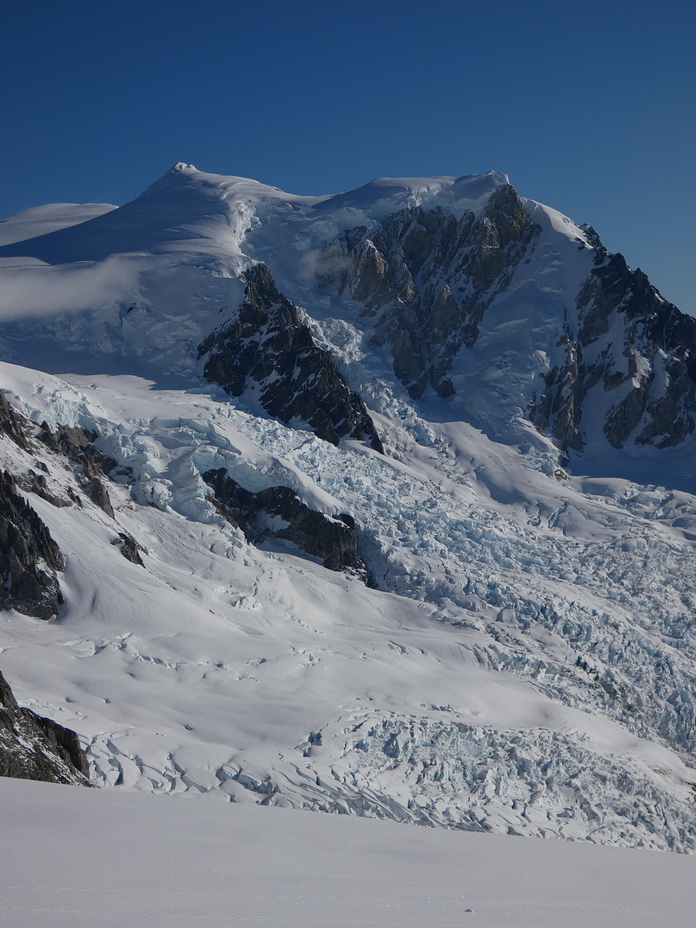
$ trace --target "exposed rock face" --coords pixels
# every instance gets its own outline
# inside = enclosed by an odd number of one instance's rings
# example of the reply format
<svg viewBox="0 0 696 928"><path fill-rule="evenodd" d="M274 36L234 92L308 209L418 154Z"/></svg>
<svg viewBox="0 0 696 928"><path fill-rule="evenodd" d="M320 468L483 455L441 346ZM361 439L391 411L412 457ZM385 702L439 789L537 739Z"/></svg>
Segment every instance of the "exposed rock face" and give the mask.
<svg viewBox="0 0 696 928"><path fill-rule="evenodd" d="M508 287L516 268L525 255L537 232L513 187L508 184L495 191L482 215L476 218L473 212L467 212L458 220L449 210L414 207L391 214L380 222L351 229L325 248L317 275L323 287L337 286L340 294L347 289L353 299L363 304L363 314L377 318L377 341L391 345L395 373L414 398L419 398L430 383L442 398L454 393L448 375L454 357L462 347L475 344L483 314L494 297Z"/></svg>
<svg viewBox="0 0 696 928"><path fill-rule="evenodd" d="M95 477L90 482L89 490L92 501L104 511L109 517L114 518L114 512L109 495L108 491L104 483L100 479Z"/></svg>
<svg viewBox="0 0 696 928"><path fill-rule="evenodd" d="M18 494L15 479L8 472L0 471L0 567L3 582L0 591L0 609L13 608L24 614L43 619L49 619L58 614L63 598L55 572L64 569L64 558L48 529L28 503Z"/></svg>
<svg viewBox="0 0 696 928"><path fill-rule="evenodd" d="M41 425L40 440L56 453L61 453L71 458L77 459L85 450L90 448L96 437L96 433L89 433L78 426L71 426L59 425L54 432L44 420Z"/></svg>
<svg viewBox="0 0 696 928"><path fill-rule="evenodd" d="M209 335L199 347L199 357L207 356L203 373L208 380L219 384L232 396L241 396L247 389L256 387L260 403L266 412L284 422L299 419L309 424L317 436L337 445L341 436L368 440L377 451L384 452L374 425L359 394L349 390L329 353L317 346L308 327L300 321L297 308L279 292L266 265L258 264L246 272L247 287L244 301L235 320Z"/></svg>
<svg viewBox="0 0 696 928"><path fill-rule="evenodd" d="M0 672L0 776L38 780L59 783L90 786L87 760L81 749L76 733L48 719L40 717L30 710L19 707L6 680Z"/></svg>
<svg viewBox="0 0 696 928"><path fill-rule="evenodd" d="M309 555L322 559L324 567L335 571L348 570L355 572L369 583L368 572L357 550L354 520L349 514L342 514L335 518L306 507L292 489L284 486L274 486L256 493L246 490L228 476L224 469L206 471L202 476L214 493L212 500L218 511L232 524L242 529L248 541L257 545L270 538L289 541Z"/></svg>
<svg viewBox="0 0 696 928"><path fill-rule="evenodd" d="M360 314L374 319L376 343L391 346L395 374L415 399L430 385L443 398L455 392L449 374L456 353L476 343L480 323L490 303L508 288L519 265L534 249L538 231L512 186L497 188L480 217L466 211L459 219L449 209L413 207L390 214L380 221L351 229L324 247L317 273L320 285L350 296L361 305ZM529 417L541 429L550 433L564 452L583 450L583 416L590 391L592 409L603 409L602 429L610 445L620 449L627 441L664 448L682 443L696 426L696 321L665 301L640 270L631 271L622 256L609 254L592 227L583 227L587 242L594 251L594 268L577 295L577 324L560 321L558 346L566 357L546 374L529 407ZM597 390L609 396L600 402Z"/></svg>
<svg viewBox="0 0 696 928"><path fill-rule="evenodd" d="M46 478L44 474L38 474L31 469L27 474L17 474L16 481L21 490L28 493L33 493L45 500L55 507L60 508L66 507L72 505L71 499L67 499L55 496L50 490Z"/></svg>
<svg viewBox="0 0 696 928"><path fill-rule="evenodd" d="M136 541L130 534L123 532L119 532L118 537L111 542L113 545L117 546L124 557L132 563L143 567L145 566L141 557L141 552L147 554L147 549Z"/></svg>
<svg viewBox="0 0 696 928"><path fill-rule="evenodd" d="M88 432L77 426L60 426L54 431L43 421L39 439L56 453L64 454L79 467L78 481L89 494L93 502L112 518L114 518L114 512L107 488L102 478L116 466L116 462L99 451L94 444L98 434L94 432Z"/></svg>
<svg viewBox="0 0 696 928"><path fill-rule="evenodd" d="M544 378L545 387L539 394L535 395L528 411L530 420L542 431L551 431L564 453L569 449L582 450L583 440L579 427L583 399L592 382L583 379L580 375L582 352L581 346L571 339L568 334L560 339L559 346L565 345L567 361L563 366L555 366Z"/></svg>
<svg viewBox="0 0 696 928"><path fill-rule="evenodd" d="M24 450L30 450L27 423L14 409L8 402L3 391L0 389L0 430L14 441L18 446Z"/></svg>
<svg viewBox="0 0 696 928"><path fill-rule="evenodd" d="M567 362L553 368L545 377L545 389L536 397L529 414L537 425L550 431L564 448L582 449L581 425L586 396L591 389L597 388L610 395L603 431L611 445L620 449L630 437L638 444L664 448L680 444L694 429L696 416L696 321L663 299L640 270L631 271L620 254L609 255L598 242L598 263L581 289L577 297L579 328L576 334L568 329L565 338Z"/></svg>

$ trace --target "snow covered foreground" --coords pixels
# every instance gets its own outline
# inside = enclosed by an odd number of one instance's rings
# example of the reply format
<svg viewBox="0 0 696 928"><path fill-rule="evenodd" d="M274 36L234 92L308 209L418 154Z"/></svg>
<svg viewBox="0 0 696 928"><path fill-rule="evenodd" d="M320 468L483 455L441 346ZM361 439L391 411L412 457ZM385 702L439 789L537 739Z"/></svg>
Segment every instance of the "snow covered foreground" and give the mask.
<svg viewBox="0 0 696 928"><path fill-rule="evenodd" d="M693 754L696 749L696 498L693 494L693 435L664 452L653 446L610 447L598 419L586 415L586 448L564 469L558 447L525 417L541 376L566 355L560 336L596 255L584 231L550 209L525 201L539 229L508 290L489 304L477 342L452 359L453 397L412 396L398 379L365 307L320 283L316 268L326 273L326 240L408 205L477 216L505 177L379 181L347 196L302 199L240 178L220 178L180 165L138 200L118 209L51 208L6 223L0 266L0 385L15 409L35 424L80 426L98 435L96 446L120 467L108 486L114 517L97 507L79 483L80 466L36 441L30 453L1 437L0 464L15 475L44 476L48 494L25 493L66 557L61 613L49 623L5 612L0 629L0 666L21 703L79 732L97 785L179 794L209 793L237 804L291 806L483 831L685 851L696 849ZM237 399L204 380L196 348L219 323L233 322L246 287L239 275L260 259L267 262L279 284L306 312L306 323L366 402L388 453L345 438L336 448L295 420L284 425L263 411L256 386ZM310 508L356 519L359 548L377 588L328 570L290 545L252 545L216 512L201 474L222 468L248 491L290 486ZM124 559L117 543L124 531L142 547L144 567ZM593 404L603 414L611 396L597 382ZM615 319L596 351L618 340ZM647 369L640 357L634 364L637 383Z"/></svg>
<svg viewBox="0 0 696 928"><path fill-rule="evenodd" d="M244 925L297 928L314 925L344 927L378 925L417 928L448 925L498 928L689 928L696 903L696 859L641 851L413 828L344 816L320 816L285 810L241 807L200 800L179 802L122 790L96 791L0 778L0 925L10 928L163 928L179 924L197 928L233 928Z"/></svg>

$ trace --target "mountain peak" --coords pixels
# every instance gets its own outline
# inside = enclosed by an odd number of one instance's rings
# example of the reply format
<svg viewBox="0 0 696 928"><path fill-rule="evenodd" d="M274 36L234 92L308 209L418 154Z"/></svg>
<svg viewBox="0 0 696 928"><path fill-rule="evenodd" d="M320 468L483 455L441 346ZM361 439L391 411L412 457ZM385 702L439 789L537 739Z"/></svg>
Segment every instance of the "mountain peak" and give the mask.
<svg viewBox="0 0 696 928"><path fill-rule="evenodd" d="M178 162L170 169L170 173L186 174L197 173L198 169L192 164L187 163L183 162Z"/></svg>

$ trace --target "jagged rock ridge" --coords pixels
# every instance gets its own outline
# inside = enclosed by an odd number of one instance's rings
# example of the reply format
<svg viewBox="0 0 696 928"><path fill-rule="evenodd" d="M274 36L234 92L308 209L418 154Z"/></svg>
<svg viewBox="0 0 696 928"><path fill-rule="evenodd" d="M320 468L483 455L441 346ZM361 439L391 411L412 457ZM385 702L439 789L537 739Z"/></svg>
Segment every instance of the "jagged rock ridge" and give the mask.
<svg viewBox="0 0 696 928"><path fill-rule="evenodd" d="M359 313L375 327L374 343L390 345L395 374L416 399L430 386L444 399L457 392L449 375L456 356L476 345L487 310L515 282L517 273L543 243L540 231L512 185L496 188L478 219L471 209L459 217L448 208L415 206L392 212L368 224L351 228L323 246L317 272L319 287L335 291L359 304ZM595 264L575 295L575 322L567 312L554 320L558 333L556 344L562 358L543 375L543 387L532 392L527 413L532 423L552 436L565 454L585 448L588 417L585 400L595 387L608 396L591 406L603 409L602 432L611 446L619 449L630 439L637 445L651 445L663 449L681 444L694 430L696 419L696 322L663 299L640 270L631 271L621 254L608 254L595 230L587 225L577 232L578 250L593 249Z"/></svg>
<svg viewBox="0 0 696 928"><path fill-rule="evenodd" d="M290 542L311 556L321 559L324 567L333 570L349 570L361 576L366 582L370 582L369 574L358 552L354 519L348 514L342 514L335 518L311 509L301 502L293 490L284 486L275 486L254 493L242 487L222 469L206 471L202 476L215 493L211 499L218 511L232 524L242 529L248 541L257 545L271 538Z"/></svg>
<svg viewBox="0 0 696 928"><path fill-rule="evenodd" d="M506 288L537 232L512 185L497 188L479 218L469 209L459 218L444 208L411 207L391 214L369 226L354 227L325 247L317 274L322 287L336 286L363 306L362 315L379 317L377 343L387 342L392 349L395 375L406 385L412 398L420 398L429 383L442 398L451 395L454 387L447 377L454 357L463 346L471 347L477 339L479 324L489 303Z"/></svg>
<svg viewBox="0 0 696 928"><path fill-rule="evenodd" d="M65 567L64 557L45 524L18 492L17 484L13 476L5 471L0 471L0 570L2 574L3 584L0 590L0 608L5 609L13 608L24 614L48 620L57 614L64 600L56 574Z"/></svg>
<svg viewBox="0 0 696 928"><path fill-rule="evenodd" d="M696 411L696 321L665 300L639 269L631 272L621 254L609 255L593 233L597 249L597 264L577 295L579 329L574 333L569 326L563 340L568 361L564 365L555 367L545 377L545 387L535 399L530 410L532 421L553 434L564 448L583 449L582 421L587 393L598 384L610 397L611 403L602 429L613 448L621 448L631 436L637 445L652 445L662 449L680 444L694 430Z"/></svg>
<svg viewBox="0 0 696 928"><path fill-rule="evenodd" d="M77 426L60 425L54 432L47 423L43 422L38 438L54 453L63 454L78 466L79 471L77 475L78 482L89 494L93 502L113 519L114 513L108 491L102 478L106 476L105 471L113 470L116 466L116 462L97 450L94 444L97 437L96 431L89 433Z"/></svg>
<svg viewBox="0 0 696 928"><path fill-rule="evenodd" d="M0 389L0 430L10 438L16 445L24 450L30 450L29 435L31 430L29 425L14 409L9 403L3 391Z"/></svg>
<svg viewBox="0 0 696 928"><path fill-rule="evenodd" d="M0 672L0 776L46 781L56 783L90 786L87 761L75 732L18 705L10 688Z"/></svg>
<svg viewBox="0 0 696 928"><path fill-rule="evenodd" d="M244 301L235 320L208 336L199 347L199 357L207 356L203 373L209 381L218 383L231 395L240 397L251 384L257 385L259 401L267 413L287 423L295 419L303 420L313 428L317 436L337 445L341 437L369 440L375 450L384 451L375 427L359 394L349 390L329 353L316 345L309 328L300 320L297 308L279 292L266 265L258 264L245 273L247 284Z"/></svg>

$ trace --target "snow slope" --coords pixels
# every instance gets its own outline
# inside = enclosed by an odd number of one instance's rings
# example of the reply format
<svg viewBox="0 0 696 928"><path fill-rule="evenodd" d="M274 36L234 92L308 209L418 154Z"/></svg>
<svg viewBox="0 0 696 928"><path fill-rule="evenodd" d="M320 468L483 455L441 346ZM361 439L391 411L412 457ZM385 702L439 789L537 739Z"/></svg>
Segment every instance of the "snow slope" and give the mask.
<svg viewBox="0 0 696 928"><path fill-rule="evenodd" d="M482 216L489 198L507 185L506 176L384 180L336 197L295 197L246 179L217 177L181 164L132 203L71 227L2 249L4 292L0 384L16 409L37 425L77 425L98 433L97 446L131 474L109 484L114 519L93 504L76 482L80 467L37 442L29 453L0 438L0 463L15 474L43 470L54 497L80 496L82 504L58 508L34 493L27 496L68 559L61 582L66 601L57 619L45 624L13 612L2 615L0 665L19 700L80 733L98 783L158 792L210 793L242 803L296 806L478 830L690 851L694 849L694 639L696 499L690 492L690 438L668 458L657 480L650 452L643 485L621 477L621 454L607 445L570 474L560 466L558 448L522 414L536 382L558 351L557 332L593 259L585 232L547 207L525 203L541 230L538 246L506 292L486 309L477 341L454 360L455 395L447 401L428 392L415 400L395 377L387 349L374 343L375 324L348 295L322 286L315 273L327 239L408 205ZM250 392L236 400L202 379L196 348L217 325L233 319L246 287L239 275L258 259L267 263L281 289L301 306L312 332L367 403L388 452L383 456L357 440L330 446L295 421L285 425L266 416ZM355 577L329 571L287 544L253 546L215 510L201 474L221 467L248 491L289 485L311 509L355 517L361 554L376 583L371 589ZM125 531L147 550L143 567L125 560L114 541Z"/></svg>
<svg viewBox="0 0 696 928"><path fill-rule="evenodd" d="M611 522L605 543L580 540L590 520L552 495L574 496L551 476L537 476L535 514L546 482L545 519L531 528L523 500L505 518L485 484L433 470L432 454L414 443L409 467L354 443L338 450L311 435L250 415L206 393L161 390L137 378L71 378L71 382L6 365L2 372L35 420L97 427L103 449L135 472L132 486L110 486L116 521L85 500L81 510L31 500L68 559L62 586L67 600L57 621L46 624L11 614L4 623L3 668L19 699L81 733L98 781L166 791L217 790L237 800L346 810L488 830L584 837L626 844L691 848L691 785L696 779L678 743L684 722L667 689L659 700L646 692L643 716L628 712L576 662L586 656L608 679L627 683L634 699L645 680L644 654L667 644L657 622L644 631L615 599L617 587L605 576L631 557L622 548L637 522L660 576L675 555L665 527L579 494L597 532L600 518ZM308 504L329 511L352 511L363 528L363 550L383 592L327 570L289 550L256 550L214 512L199 474L220 464L251 489L279 483L294 487ZM44 452L37 458L6 446L5 467L22 472L42 459L55 479L55 495L65 497L70 477ZM111 542L124 529L147 549L146 570L125 560ZM574 557L578 573L571 602L564 593ZM632 642L625 656L611 655L619 633ZM689 651L675 669L691 687ZM477 436L479 459L498 453ZM577 631L594 620L598 642ZM672 712L664 729L670 748L654 729ZM581 561L593 557L596 572L587 576ZM499 461L488 459L492 473L505 472ZM625 786L630 780L631 810L625 808ZM645 625L654 605L645 598Z"/></svg>
<svg viewBox="0 0 696 928"><path fill-rule="evenodd" d="M34 238L90 220L118 208L110 204L92 204L56 203L24 210L0 221L0 245L12 244Z"/></svg>
<svg viewBox="0 0 696 928"><path fill-rule="evenodd" d="M695 898L694 858L661 856L653 853L544 842L521 842L496 836L455 834L335 816L313 816L290 811L230 807L208 802L181 802L118 791L81 790L0 779L1 846L4 864L0 877L0 900L4 928L35 928L48 920L56 928L162 926L182 923L199 928L245 924L301 926L317 923L345 928L375 924L423 927L434 924L516 928L622 928L627 925L655 928L683 928L691 922Z"/></svg>

